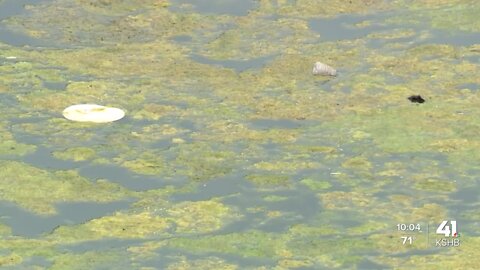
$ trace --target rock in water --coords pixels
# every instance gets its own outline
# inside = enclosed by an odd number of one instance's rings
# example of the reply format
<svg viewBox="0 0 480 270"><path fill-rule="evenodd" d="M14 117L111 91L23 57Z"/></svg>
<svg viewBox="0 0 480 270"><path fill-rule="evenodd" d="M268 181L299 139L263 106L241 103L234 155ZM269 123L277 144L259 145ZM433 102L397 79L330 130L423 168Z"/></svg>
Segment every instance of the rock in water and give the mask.
<svg viewBox="0 0 480 270"><path fill-rule="evenodd" d="M312 71L313 75L320 75L335 76L337 75L337 71L333 68L330 66L320 62L316 62L314 65L313 69Z"/></svg>
<svg viewBox="0 0 480 270"><path fill-rule="evenodd" d="M63 112L63 116L67 119L73 121L82 122L105 123L116 121L123 118L125 116L125 112L121 109L93 104L78 104L67 107Z"/></svg>

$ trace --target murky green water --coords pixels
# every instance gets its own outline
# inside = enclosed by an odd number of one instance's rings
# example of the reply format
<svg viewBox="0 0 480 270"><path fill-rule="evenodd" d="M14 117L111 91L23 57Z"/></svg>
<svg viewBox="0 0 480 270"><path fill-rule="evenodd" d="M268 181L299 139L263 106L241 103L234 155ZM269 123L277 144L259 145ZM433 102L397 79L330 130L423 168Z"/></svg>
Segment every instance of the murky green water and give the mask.
<svg viewBox="0 0 480 270"><path fill-rule="evenodd" d="M480 83L480 4L469 0L369 1L264 0L252 1L123 0L119 1L67 0L0 1L0 267L10 269L478 269L480 237L480 156L478 91ZM94 103L121 108L127 112L125 119L109 124L72 123L61 116L63 108L78 103ZM310 71L317 60L337 68L337 77L313 76ZM435 232L443 220L456 221L459 237L445 237ZM426 103L411 103L407 97L421 94ZM399 231L397 224L414 224L415 231ZM441 247L443 238L456 246Z"/></svg>

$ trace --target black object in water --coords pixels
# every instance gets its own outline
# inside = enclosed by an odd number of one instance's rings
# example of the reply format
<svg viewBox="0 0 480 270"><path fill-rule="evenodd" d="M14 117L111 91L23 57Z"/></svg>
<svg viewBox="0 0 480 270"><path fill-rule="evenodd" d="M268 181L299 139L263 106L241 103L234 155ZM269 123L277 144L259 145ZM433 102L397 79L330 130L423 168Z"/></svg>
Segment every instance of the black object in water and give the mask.
<svg viewBox="0 0 480 270"><path fill-rule="evenodd" d="M413 103L423 103L426 101L419 95L413 95L407 98Z"/></svg>

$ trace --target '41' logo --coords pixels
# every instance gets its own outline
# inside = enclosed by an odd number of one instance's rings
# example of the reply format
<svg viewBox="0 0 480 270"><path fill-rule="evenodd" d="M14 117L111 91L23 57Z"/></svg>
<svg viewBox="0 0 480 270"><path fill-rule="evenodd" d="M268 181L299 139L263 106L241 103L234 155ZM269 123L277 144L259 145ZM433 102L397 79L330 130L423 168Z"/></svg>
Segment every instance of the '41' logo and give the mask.
<svg viewBox="0 0 480 270"><path fill-rule="evenodd" d="M447 225L449 221L442 221L442 222L438 227L436 231L437 234L442 234L446 237L458 237L457 229L457 225L456 221L452 220L451 222L450 220L450 225L451 226Z"/></svg>

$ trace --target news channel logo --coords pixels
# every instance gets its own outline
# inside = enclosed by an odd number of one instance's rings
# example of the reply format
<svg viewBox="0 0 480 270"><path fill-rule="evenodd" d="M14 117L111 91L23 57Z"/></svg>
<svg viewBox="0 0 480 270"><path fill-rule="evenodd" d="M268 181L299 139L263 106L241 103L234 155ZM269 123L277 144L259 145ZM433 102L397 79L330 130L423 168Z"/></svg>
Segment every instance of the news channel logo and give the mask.
<svg viewBox="0 0 480 270"><path fill-rule="evenodd" d="M436 234L438 235L442 235L442 237L438 238L435 239L435 246L438 247L456 247L460 246L460 238L459 240L460 234L458 233L457 226L457 221L453 220L445 220L440 223L436 230Z"/></svg>

